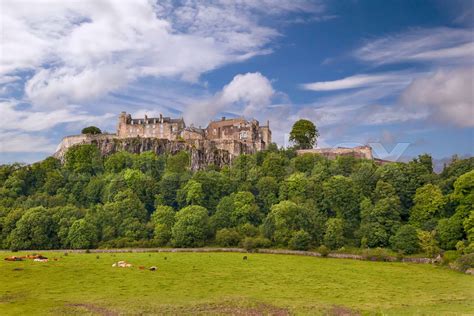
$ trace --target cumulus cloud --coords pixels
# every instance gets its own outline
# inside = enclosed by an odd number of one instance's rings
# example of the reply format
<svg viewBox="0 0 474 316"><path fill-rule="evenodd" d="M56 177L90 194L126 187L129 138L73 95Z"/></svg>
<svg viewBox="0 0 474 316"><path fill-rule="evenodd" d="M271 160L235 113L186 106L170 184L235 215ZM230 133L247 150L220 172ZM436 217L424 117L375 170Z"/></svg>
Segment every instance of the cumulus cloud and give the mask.
<svg viewBox="0 0 474 316"><path fill-rule="evenodd" d="M474 68L468 67L446 70L439 70L428 76L416 79L401 95L401 100L407 110L426 111L430 113L430 117L439 122L444 122L453 124L462 127L474 127L474 94L473 90L474 72Z"/></svg>
<svg viewBox="0 0 474 316"><path fill-rule="evenodd" d="M223 112L233 112L238 115L240 114L249 117L253 116L270 104L271 98L275 95L275 91L272 86L270 81L260 73L256 72L236 75L229 84L223 87L223 89L210 98L189 105L185 112L185 119L199 124L204 124L218 113Z"/></svg>

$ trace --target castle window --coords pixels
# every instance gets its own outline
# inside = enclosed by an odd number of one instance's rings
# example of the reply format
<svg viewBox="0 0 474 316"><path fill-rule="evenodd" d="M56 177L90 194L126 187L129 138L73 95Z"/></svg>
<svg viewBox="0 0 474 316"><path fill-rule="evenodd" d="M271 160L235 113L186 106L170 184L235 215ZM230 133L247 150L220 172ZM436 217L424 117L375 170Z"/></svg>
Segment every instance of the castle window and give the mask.
<svg viewBox="0 0 474 316"><path fill-rule="evenodd" d="M240 139L246 139L248 137L247 132L248 131L241 131L239 135Z"/></svg>

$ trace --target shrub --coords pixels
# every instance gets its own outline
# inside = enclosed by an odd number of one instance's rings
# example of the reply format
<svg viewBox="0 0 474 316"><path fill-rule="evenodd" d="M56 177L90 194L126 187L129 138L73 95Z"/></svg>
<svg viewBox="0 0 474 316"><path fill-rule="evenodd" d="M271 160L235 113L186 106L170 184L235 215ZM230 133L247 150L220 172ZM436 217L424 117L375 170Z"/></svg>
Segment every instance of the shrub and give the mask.
<svg viewBox="0 0 474 316"><path fill-rule="evenodd" d="M374 261L390 261L391 256L389 252L385 249L381 248L377 247L379 248L371 249L365 249L362 254L363 258L367 260Z"/></svg>
<svg viewBox="0 0 474 316"><path fill-rule="evenodd" d="M329 253L329 249L324 245L321 245L318 249L318 251L321 255L323 257L327 257Z"/></svg>
<svg viewBox="0 0 474 316"><path fill-rule="evenodd" d="M269 239L261 237L246 237L242 242L242 247L248 251L251 251L260 248L266 248L270 247L271 243Z"/></svg>
<svg viewBox="0 0 474 316"><path fill-rule="evenodd" d="M405 254L412 254L417 252L420 250L418 237L416 229L410 225L402 225L398 230L395 235L390 238L390 242L392 249L396 251L400 251Z"/></svg>
<svg viewBox="0 0 474 316"><path fill-rule="evenodd" d="M445 251L443 254L443 259L442 263L444 264L448 264L453 262L459 258L460 256L460 254L456 251L451 250L449 251Z"/></svg>
<svg viewBox="0 0 474 316"><path fill-rule="evenodd" d="M458 258L451 266L455 269L461 272L465 272L467 269L474 268L474 253L469 254L465 255L464 255Z"/></svg>
<svg viewBox="0 0 474 316"><path fill-rule="evenodd" d="M298 250L308 250L310 247L311 240L311 236L307 232L303 230L298 230L300 231L295 232L289 241L289 246L291 249Z"/></svg>
<svg viewBox="0 0 474 316"><path fill-rule="evenodd" d="M240 241L241 237L239 233L233 229L229 229L225 228L220 230L216 233L216 242L219 246L228 247L234 246L238 245L239 241Z"/></svg>

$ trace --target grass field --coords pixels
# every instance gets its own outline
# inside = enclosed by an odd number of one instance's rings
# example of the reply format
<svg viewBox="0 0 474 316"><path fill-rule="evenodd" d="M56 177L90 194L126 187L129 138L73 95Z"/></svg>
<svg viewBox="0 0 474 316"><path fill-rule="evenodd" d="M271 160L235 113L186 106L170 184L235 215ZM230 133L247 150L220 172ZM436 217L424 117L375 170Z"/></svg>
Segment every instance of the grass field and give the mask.
<svg viewBox="0 0 474 316"><path fill-rule="evenodd" d="M248 260L243 260L243 253L130 253L102 254L71 253L66 257L62 252L50 253L44 251L43 255L59 260L43 263L30 261L12 262L0 261L0 315L83 314L113 315L118 314L237 314L252 315L269 314L282 315L291 314L332 315L367 314L402 314L465 315L474 313L474 278L444 268L423 264L368 262L364 261L264 254L247 254ZM112 264L121 259L133 264L132 268L113 268ZM148 267L154 265L159 268L156 272L137 269L140 265ZM5 257L13 254L2 252ZM16 256L27 254L19 252Z"/></svg>

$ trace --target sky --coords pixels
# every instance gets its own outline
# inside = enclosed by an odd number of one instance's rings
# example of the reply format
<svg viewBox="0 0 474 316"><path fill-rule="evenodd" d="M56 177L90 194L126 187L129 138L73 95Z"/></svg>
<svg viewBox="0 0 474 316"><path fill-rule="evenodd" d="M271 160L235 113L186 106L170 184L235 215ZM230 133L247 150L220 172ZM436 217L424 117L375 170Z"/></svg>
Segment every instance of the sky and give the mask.
<svg viewBox="0 0 474 316"><path fill-rule="evenodd" d="M379 158L396 160L428 153L436 159L474 155L474 4L470 1L312 0L221 0L211 1L83 0L79 1L33 0L0 0L0 163L23 162L28 163L44 159L53 153L64 136L78 134L84 126L94 125L108 132L115 132L119 113L124 110L136 117L162 115L184 118L187 125L206 126L212 118L244 116L264 123L269 119L275 143L288 147L288 134L294 122L302 118L312 120L319 130L318 147L371 145Z"/></svg>

